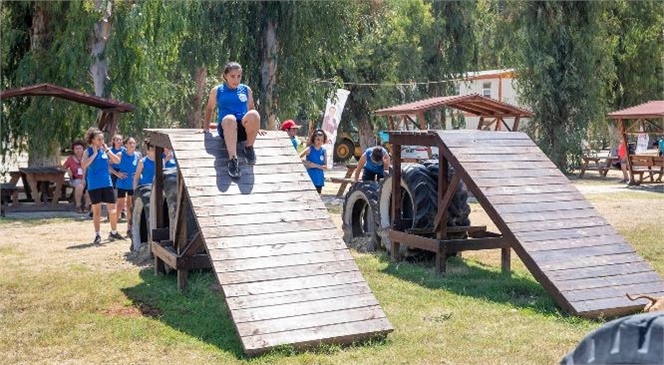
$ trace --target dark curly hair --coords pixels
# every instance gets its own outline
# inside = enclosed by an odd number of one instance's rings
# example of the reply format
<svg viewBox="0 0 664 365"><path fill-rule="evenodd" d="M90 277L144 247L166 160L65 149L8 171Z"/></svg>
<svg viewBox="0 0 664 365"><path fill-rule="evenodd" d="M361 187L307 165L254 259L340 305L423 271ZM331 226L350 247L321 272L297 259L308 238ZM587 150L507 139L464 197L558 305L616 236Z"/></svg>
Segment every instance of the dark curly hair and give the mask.
<svg viewBox="0 0 664 365"><path fill-rule="evenodd" d="M327 134L321 129L316 129L310 136L308 140L308 144L310 145L314 145L314 141L316 136L323 136L323 144L327 143Z"/></svg>
<svg viewBox="0 0 664 365"><path fill-rule="evenodd" d="M95 127L90 127L92 128L89 128L85 135L85 139L88 144L91 145L93 140L94 140L95 136L100 135L103 137L103 132L99 129Z"/></svg>

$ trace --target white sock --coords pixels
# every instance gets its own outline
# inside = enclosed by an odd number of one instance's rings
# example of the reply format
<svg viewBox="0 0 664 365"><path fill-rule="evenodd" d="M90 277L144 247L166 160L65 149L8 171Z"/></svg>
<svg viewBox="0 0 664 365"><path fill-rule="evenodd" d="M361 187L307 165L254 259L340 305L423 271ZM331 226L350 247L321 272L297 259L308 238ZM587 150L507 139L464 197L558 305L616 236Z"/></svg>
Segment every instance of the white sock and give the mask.
<svg viewBox="0 0 664 365"><path fill-rule="evenodd" d="M117 231L115 230L111 230L111 234L117 234Z"/></svg>
<svg viewBox="0 0 664 365"><path fill-rule="evenodd" d="M96 234L96 236L100 236L100 231L97 231Z"/></svg>

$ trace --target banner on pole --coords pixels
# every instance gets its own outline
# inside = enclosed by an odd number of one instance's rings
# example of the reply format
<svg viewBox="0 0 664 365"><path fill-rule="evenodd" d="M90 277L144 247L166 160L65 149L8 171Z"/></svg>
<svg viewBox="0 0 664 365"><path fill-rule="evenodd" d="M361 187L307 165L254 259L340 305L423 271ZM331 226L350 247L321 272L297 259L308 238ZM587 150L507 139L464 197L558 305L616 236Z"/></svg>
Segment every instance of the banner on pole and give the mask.
<svg viewBox="0 0 664 365"><path fill-rule="evenodd" d="M321 128L326 133L328 142L322 147L326 150L327 166L329 170L333 167L333 157L334 145L336 140L338 127L340 123L341 116L350 91L343 89L337 89L336 96L336 102L334 102L330 99L327 99L325 108L325 112Z"/></svg>

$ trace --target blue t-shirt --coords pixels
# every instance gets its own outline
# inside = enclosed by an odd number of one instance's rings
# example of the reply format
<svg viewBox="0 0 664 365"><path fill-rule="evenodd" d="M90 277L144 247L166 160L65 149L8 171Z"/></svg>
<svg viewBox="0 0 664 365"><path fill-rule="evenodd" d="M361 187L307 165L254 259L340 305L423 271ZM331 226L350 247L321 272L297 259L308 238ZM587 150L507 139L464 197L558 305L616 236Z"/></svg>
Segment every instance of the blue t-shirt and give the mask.
<svg viewBox="0 0 664 365"><path fill-rule="evenodd" d="M664 138L662 139L660 139L658 143L659 147L659 150L660 154L664 154Z"/></svg>
<svg viewBox="0 0 664 365"><path fill-rule="evenodd" d="M292 142L294 148L297 150L298 144L297 138L291 138L291 142Z"/></svg>
<svg viewBox="0 0 664 365"><path fill-rule="evenodd" d="M119 167L119 171L127 174L126 178L122 179L118 178L116 185L117 189L129 190L133 190L133 184L135 173L137 168L138 162L141 158L141 154L136 151L133 155L129 155L125 150L123 150L121 160Z"/></svg>
<svg viewBox="0 0 664 365"><path fill-rule="evenodd" d="M97 156L92 161L86 170L86 180L87 188L89 191L113 186L109 170L109 157L105 151L98 150ZM88 147L86 151L88 157L92 156L94 152L92 147Z"/></svg>
<svg viewBox="0 0 664 365"><path fill-rule="evenodd" d="M139 179L138 186L149 184L151 185L154 179L155 171L155 162L147 157L144 157L140 160L143 161L143 169L141 175Z"/></svg>
<svg viewBox="0 0 664 365"><path fill-rule="evenodd" d="M222 84L217 87L217 93L218 121L220 126L223 118L227 115L234 115L239 123L248 111L248 104L250 88L245 84L241 84L235 89L231 89L224 84Z"/></svg>
<svg viewBox="0 0 664 365"><path fill-rule="evenodd" d="M371 172L382 175L384 171L383 161L381 160L378 164L372 161L371 156L374 148L382 148L384 156L388 154L386 150L382 147L375 146L377 147L370 147L365 150L366 161L364 169Z"/></svg>
<svg viewBox="0 0 664 365"><path fill-rule="evenodd" d="M126 151L126 148L124 147L119 148L121 149L116 149L113 147L111 147L110 150L113 154L117 155L122 152ZM119 171L120 167L120 165L118 164L111 164L111 166L114 170Z"/></svg>
<svg viewBox="0 0 664 365"><path fill-rule="evenodd" d="M310 151L306 158L307 161L314 163L318 165L325 165L325 151L322 147L317 151L314 146L309 146ZM315 187L320 187L324 186L324 171L318 168L308 168L307 171Z"/></svg>
<svg viewBox="0 0 664 365"><path fill-rule="evenodd" d="M166 154L162 153L162 158L164 162L164 167L167 168L172 168L177 167L177 163L174 152L171 155L171 159L167 160L164 158L166 158Z"/></svg>

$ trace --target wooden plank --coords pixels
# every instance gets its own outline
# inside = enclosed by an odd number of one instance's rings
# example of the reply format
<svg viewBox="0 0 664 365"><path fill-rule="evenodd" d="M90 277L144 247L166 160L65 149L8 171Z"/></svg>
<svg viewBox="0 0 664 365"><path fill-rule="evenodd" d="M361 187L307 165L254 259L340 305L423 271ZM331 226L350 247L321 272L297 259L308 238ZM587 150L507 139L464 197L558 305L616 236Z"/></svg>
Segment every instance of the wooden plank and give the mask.
<svg viewBox="0 0 664 365"><path fill-rule="evenodd" d="M227 304L231 310L245 308L251 308L271 306L280 304L304 302L322 299L329 299L333 298L342 301L364 294L368 294L372 291L364 281L359 282L319 287L295 290L283 292L260 294L226 298Z"/></svg>
<svg viewBox="0 0 664 365"><path fill-rule="evenodd" d="M610 235L605 235L581 238L575 238L559 239L531 242L525 242L521 244L529 253L546 250L553 250L575 248L581 247L598 246L610 244L626 244L625 240L617 234L608 234Z"/></svg>
<svg viewBox="0 0 664 365"><path fill-rule="evenodd" d="M304 169L302 162L294 163L277 164L260 166L259 168L253 168L247 165L241 165L240 167L243 175L250 174L256 175L301 173ZM186 166L181 164L179 166L179 170L185 178L196 177L217 176L223 173L228 173L224 167L202 166L200 164L188 163Z"/></svg>
<svg viewBox="0 0 664 365"><path fill-rule="evenodd" d="M537 213L551 211L557 212L562 211L582 209L586 210L593 207L591 204L583 200L576 200L578 201L556 202L527 202L520 204L495 204L494 206L501 214L506 213L521 213L528 212Z"/></svg>
<svg viewBox="0 0 664 365"><path fill-rule="evenodd" d="M544 262L538 263L539 267L548 274L561 270L565 270L582 267L586 268L617 264L643 261L644 260L635 253L631 253L627 253L607 255L598 255L590 257L569 257L558 260L554 260L548 263Z"/></svg>
<svg viewBox="0 0 664 365"><path fill-rule="evenodd" d="M575 229L566 229L519 233L515 234L520 241L527 242L543 241L553 239L578 238L611 234L615 234L615 229L609 225L600 226Z"/></svg>
<svg viewBox="0 0 664 365"><path fill-rule="evenodd" d="M480 149L487 146L486 141L474 140L468 140L464 141L460 140L452 141L444 141L443 142L446 147L452 151L454 151L458 148L471 148ZM522 139L520 140L494 140L490 142L492 146L523 147L536 147L537 145L531 140Z"/></svg>
<svg viewBox="0 0 664 365"><path fill-rule="evenodd" d="M291 278L304 277L324 273L328 274L335 273L358 271L358 268L353 260L341 260L343 261L303 265L272 268L262 268L254 270L238 271L226 273L220 273L218 276L220 285L246 283Z"/></svg>
<svg viewBox="0 0 664 365"><path fill-rule="evenodd" d="M343 242L338 236L338 232L335 225L333 228L323 229L317 229L306 231L301 230L295 231L291 230L279 233L273 233L269 232L261 235L253 235L248 238L243 236L231 237L216 237L206 238L206 245L209 250L245 247L264 247L269 246L309 242L308 237L315 237L321 241L323 236L326 239Z"/></svg>
<svg viewBox="0 0 664 365"><path fill-rule="evenodd" d="M336 311L347 309L374 306L379 304L372 293L358 295L352 298L348 298L344 300L339 300L335 298L296 303L290 303L265 307L245 309L237 309L233 311L233 318L236 323L241 323L279 318L290 317L296 314L300 315Z"/></svg>
<svg viewBox="0 0 664 365"><path fill-rule="evenodd" d="M579 218L564 218L556 220L542 221L535 221L512 223L509 225L511 232L516 233L546 231L562 229L575 229L600 226L608 225L608 223L602 218L598 216L593 217Z"/></svg>
<svg viewBox="0 0 664 365"><path fill-rule="evenodd" d="M329 215L326 209L318 209L307 211L302 210L298 211L289 211L281 212L244 215L214 216L199 217L198 222L201 227L216 226L216 227L235 226L240 230L247 225L254 225L264 223L270 223L287 222L317 219L329 219Z"/></svg>
<svg viewBox="0 0 664 365"><path fill-rule="evenodd" d="M590 318L596 318L600 316L604 316L609 317L634 313L642 310L645 304L645 301L631 301L623 294L615 297L578 301L571 303L578 311L580 315ZM638 293L657 297L660 296L664 296L664 289L647 292Z"/></svg>
<svg viewBox="0 0 664 365"><path fill-rule="evenodd" d="M213 206L202 206L196 207L195 211L196 217L221 217L239 215L248 215L255 214L257 215L269 213L300 212L307 214L311 212L322 211L326 211L325 205L320 201L317 202L313 201L300 205L266 203L256 203L243 205Z"/></svg>
<svg viewBox="0 0 664 365"><path fill-rule="evenodd" d="M221 158L228 159L228 151L224 148L219 149L211 148L205 149L179 150L176 153L177 161L184 160L214 158ZM299 159L297 152L292 146L274 147L268 147L262 148L257 145L254 149L257 158L267 158L273 156L277 156L285 158L295 158ZM239 159L245 156L243 148L238 148L237 153Z"/></svg>
<svg viewBox="0 0 664 365"><path fill-rule="evenodd" d="M547 162L552 164L546 155L542 154L531 154L521 155L517 154L499 155L488 155L466 154L460 154L454 153L455 157L462 163L462 165L468 162L476 162L489 163L498 162L505 163L510 162L517 164L531 162Z"/></svg>
<svg viewBox="0 0 664 365"><path fill-rule="evenodd" d="M438 136L444 143L451 142L489 141L506 140L527 140L533 142L525 133L519 132L496 132L492 131L456 130L454 131L437 131Z"/></svg>
<svg viewBox="0 0 664 365"><path fill-rule="evenodd" d="M624 297L626 293L639 293L664 291L664 284L659 276L658 278L648 282L634 283L622 283L611 286L589 289L582 289L563 292L564 296L572 302L592 300L622 296Z"/></svg>
<svg viewBox="0 0 664 365"><path fill-rule="evenodd" d="M253 175L249 180L253 180L253 184L281 183L285 183L293 181L305 181L310 178L306 171L302 171L285 174L269 174ZM223 184L227 184L232 180L226 171L220 171L218 175L212 176L197 177L185 176L187 186L217 186ZM240 179L238 182L243 183L246 179Z"/></svg>
<svg viewBox="0 0 664 365"><path fill-rule="evenodd" d="M487 197L491 204L497 206L497 205L514 204L535 203L575 201L584 199L583 195L578 190L573 192L559 193L557 192L545 193L534 195L518 195L520 194L513 195L495 196Z"/></svg>
<svg viewBox="0 0 664 365"><path fill-rule="evenodd" d="M504 195L538 195L544 193L566 193L579 191L571 184L567 183L567 184L544 186L533 186L511 187L492 186L481 188L487 198Z"/></svg>
<svg viewBox="0 0 664 365"><path fill-rule="evenodd" d="M222 260L281 255L326 251L342 249L347 248L343 241L335 237L324 238L314 241L303 239L300 242L277 244L262 245L240 247L224 248L212 248L208 246L208 253L213 260Z"/></svg>
<svg viewBox="0 0 664 365"><path fill-rule="evenodd" d="M226 207L249 204L285 203L297 206L301 204L311 205L321 201L318 194L304 194L300 191L294 192L277 192L269 194L251 194L243 195L241 199L233 199L220 194L216 194L212 196L206 196L190 197L193 206L197 208L200 207L213 207L222 205Z"/></svg>
<svg viewBox="0 0 664 365"><path fill-rule="evenodd" d="M323 287L334 285L365 282L359 270L354 272L325 274L301 278L284 279L260 282L228 285L223 286L224 293L227 298L231 297L262 294L269 293L286 292L294 290Z"/></svg>
<svg viewBox="0 0 664 365"><path fill-rule="evenodd" d="M214 196L223 194L224 196L235 195L243 195L267 193L286 192L299 192L303 193L307 191L311 192L316 191L311 181L295 181L289 184L261 184L257 185L245 184L232 184L220 188L216 187L188 187L189 195L191 198L203 196Z"/></svg>
<svg viewBox="0 0 664 365"><path fill-rule="evenodd" d="M213 259L214 266L217 273L224 273L234 271L260 269L288 266L321 263L326 263L344 260L351 260L353 259L348 249L344 248L343 249L315 252L280 255L265 257L255 257L236 259Z"/></svg>
<svg viewBox="0 0 664 365"><path fill-rule="evenodd" d="M548 275L561 290L572 290L583 289L623 284L631 284L645 282L644 275L651 275L654 279L659 279L659 274L653 271L652 267L643 262L604 266L574 270L557 271L555 276Z"/></svg>
<svg viewBox="0 0 664 365"><path fill-rule="evenodd" d="M498 170L505 172L506 171L524 170L535 171L539 171L542 169L551 169L556 167L551 161L538 161L516 164L513 162L504 162L496 161L489 163L485 161L470 161L464 160L460 161L463 169L470 172L479 170L483 171Z"/></svg>
<svg viewBox="0 0 664 365"><path fill-rule="evenodd" d="M306 346L314 346L319 344L324 339L326 343L343 344L348 344L363 339L376 336L383 336L392 331L393 329L388 320L384 318L376 319L324 326L276 333L243 337L242 339L245 350L249 355L254 355L264 351L269 348L288 343L297 343L299 347Z"/></svg>
<svg viewBox="0 0 664 365"><path fill-rule="evenodd" d="M323 220L317 219L294 222L284 222L249 226L245 226L243 230L239 230L234 227L201 227L206 241L209 239L223 237L246 237L247 240L253 240L253 236L259 236L272 233L272 234L288 232L293 232L318 231L324 229L336 229L336 226L328 219Z"/></svg>
<svg viewBox="0 0 664 365"><path fill-rule="evenodd" d="M510 170L509 174L510 178L514 178L545 177L564 177L561 172L557 169L551 168L542 168L544 169L522 170ZM486 170L472 170L470 174L474 180L478 179L501 178L505 178L505 171L499 170L493 170L490 169Z"/></svg>
<svg viewBox="0 0 664 365"><path fill-rule="evenodd" d="M178 164L194 164L198 166L205 165L203 166L227 167L229 160L225 154L221 157L208 154L204 156L189 156L177 157ZM283 155L281 156L268 156L261 158L257 158L256 164L252 166L255 170L259 166L274 164L279 164L288 162L293 163L301 163L301 160L295 155ZM238 162L239 161L241 165L247 165L244 159L244 154L239 154Z"/></svg>
<svg viewBox="0 0 664 365"><path fill-rule="evenodd" d="M571 248L563 250L553 250L532 252L530 255L538 264L543 263L548 263L560 260L561 259L573 257L586 257L599 256L612 254L635 253L632 247L626 244L617 244L615 245L593 246L587 247Z"/></svg>
<svg viewBox="0 0 664 365"><path fill-rule="evenodd" d="M543 153L541 149L534 145L520 146L509 145L495 146L491 141L484 146L479 146L461 147L457 145L459 147L449 148L455 156L472 155L502 155L500 156L516 154L523 155L529 154L527 155L537 154L542 155Z"/></svg>
<svg viewBox="0 0 664 365"><path fill-rule="evenodd" d="M500 213L502 220L507 223L527 222L553 220L565 218L584 218L597 215L596 209L592 208L580 209L560 210L537 212L504 213L500 208L497 209ZM573 201L568 203L574 203Z"/></svg>
<svg viewBox="0 0 664 365"><path fill-rule="evenodd" d="M189 137L185 138L175 138L171 137L171 141L174 148L177 152L197 150L214 149L226 149L225 143L220 139L214 138L211 140L207 141L203 139L197 140L193 140ZM292 147L290 140L272 139L267 140L259 140L255 145L256 149L291 147L291 151L296 152ZM239 151L241 151L244 146L239 144Z"/></svg>
<svg viewBox="0 0 664 365"><path fill-rule="evenodd" d="M555 176L551 177L523 178L513 178L511 177L502 179L492 178L478 178L474 179L477 186L481 188L492 186L516 186L520 187L525 186L554 185L569 184L569 180L560 176Z"/></svg>
<svg viewBox="0 0 664 365"><path fill-rule="evenodd" d="M356 308L339 311L333 311L313 314L297 315L290 317L251 322L241 323L237 325L238 332L243 336L249 336L280 332L297 330L344 323L362 321L381 318L385 318L385 315L379 306L367 306L369 307Z"/></svg>

